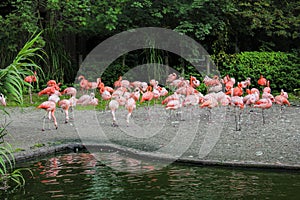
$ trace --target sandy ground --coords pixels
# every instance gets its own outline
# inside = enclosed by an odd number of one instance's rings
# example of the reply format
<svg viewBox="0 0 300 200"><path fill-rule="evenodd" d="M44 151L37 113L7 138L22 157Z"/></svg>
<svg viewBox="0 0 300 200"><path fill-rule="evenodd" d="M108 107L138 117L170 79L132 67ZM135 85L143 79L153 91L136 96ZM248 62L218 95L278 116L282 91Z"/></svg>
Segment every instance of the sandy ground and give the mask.
<svg viewBox="0 0 300 200"><path fill-rule="evenodd" d="M270 109L265 111L265 124L262 123L262 113L260 109L251 109L247 108L242 111L232 108L218 108L211 111L198 108L184 108L179 112L166 111L163 107L159 106L152 107L148 110L142 106L135 110L128 127L125 120L127 113L123 108L119 109L116 114L118 127L113 127L111 115L109 111L87 110L74 111L74 120L64 124L64 115L60 110L56 111L59 129L55 130L52 122L50 126L51 130L41 131L45 111L31 107L25 108L6 108L10 116L1 115L1 123L11 122L7 128L9 134L5 138L14 148L28 152L36 151L40 146L51 147L61 144L81 143L85 145L112 144L127 148L135 149L141 152L157 154L168 154L178 158L194 160L214 161L222 163L230 162L247 163L260 163L264 164L293 166L300 167L300 142L300 107L296 106L287 107L282 112L279 106L275 105ZM240 112L240 131L236 131L236 119Z"/></svg>

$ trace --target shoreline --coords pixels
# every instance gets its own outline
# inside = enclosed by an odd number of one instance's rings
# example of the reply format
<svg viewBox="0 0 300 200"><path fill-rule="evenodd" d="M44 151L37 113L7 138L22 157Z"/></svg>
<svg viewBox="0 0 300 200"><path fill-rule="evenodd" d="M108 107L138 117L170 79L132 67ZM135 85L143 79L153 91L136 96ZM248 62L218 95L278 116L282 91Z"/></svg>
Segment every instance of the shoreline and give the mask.
<svg viewBox="0 0 300 200"><path fill-rule="evenodd" d="M254 111L253 123L247 124L247 113L243 112L242 131L234 131L234 117L224 118L224 125L216 143L207 155L201 157L199 154L204 143L207 142L207 135L206 131L210 130L206 110L200 110L195 116L200 116L201 120L197 125L198 129L188 149L179 157L175 157L171 155L168 159L176 160L177 163L192 164L203 166L216 166L269 169L300 170L300 150L299 146L300 136L300 108L298 107L287 107L282 120L278 120L277 110L281 108L275 108L266 112L268 121L267 125L261 126L260 121L260 110ZM91 142L86 141L93 136L92 131L80 132L75 121L67 124L63 124L63 113L56 112L59 123L59 130L51 130L41 131L41 118L46 112L30 107L26 108L9 108L10 115L8 121L13 121L7 128L9 135L5 136L5 141L11 144L14 148L18 148L22 150L14 154L17 163L46 156L53 154L65 152L76 152L76 149L84 149L95 145L99 147L107 147L139 156L158 159L162 159L151 154L162 146L168 144L174 136L174 131L179 129L181 126L165 117L165 113L158 113L161 115L153 117L160 121L165 120L164 125L161 129L162 134L159 133L152 137L146 138L133 137L129 134L124 134L124 129L126 132L125 119L120 118L126 116L126 112L123 110L118 111L117 115L120 125L118 128L111 126L111 122L110 113L91 110L85 110L75 111L75 119L80 119L79 122L85 122L91 120L96 117L102 129L105 131L107 138L96 139ZM144 108L138 108L133 119L135 123L140 124L146 122L143 118L139 122L140 114L144 112ZM152 112L157 114L162 108L153 109ZM89 128L95 129L94 125L89 123ZM226 113L231 114L232 110ZM153 119L153 124L157 122Z"/></svg>

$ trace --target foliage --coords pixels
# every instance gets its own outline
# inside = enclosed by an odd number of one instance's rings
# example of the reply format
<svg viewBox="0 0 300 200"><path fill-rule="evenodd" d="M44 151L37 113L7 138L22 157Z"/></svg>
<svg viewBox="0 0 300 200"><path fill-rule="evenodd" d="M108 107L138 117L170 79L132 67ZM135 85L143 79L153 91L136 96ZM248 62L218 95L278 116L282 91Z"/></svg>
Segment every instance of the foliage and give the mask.
<svg viewBox="0 0 300 200"><path fill-rule="evenodd" d="M251 78L252 87L258 87L257 82L261 73L263 75L270 81L270 86L273 90L278 92L282 89L291 92L296 88L300 88L300 74L299 57L297 53L270 52L242 52L242 53L230 55L228 54L219 54L215 59L220 71L222 76L229 74L230 76L235 77L238 81L242 81L249 77Z"/></svg>
<svg viewBox="0 0 300 200"><path fill-rule="evenodd" d="M299 29L300 23L299 16L300 2L295 0L287 1L261 0L263 1L243 0L164 0L159 1L141 0L90 1L74 0L70 1L48 0L39 1L35 0L22 1L18 0L8 0L0 3L0 65L2 69L12 62L25 40L37 30L43 30L43 40L46 41L45 50L49 56L45 65L41 65L45 75L41 83L45 82L50 78L66 83L74 82L74 78L81 63L78 55L85 57L94 46L108 37L126 30L139 27L163 27L183 33L193 38L202 45L211 54L218 54L223 51L229 54L247 51L278 51L289 52L299 48ZM164 57L164 52L156 52L158 56ZM169 57L170 62L174 57ZM115 73L109 76L116 76Z"/></svg>
<svg viewBox="0 0 300 200"><path fill-rule="evenodd" d="M40 38L41 32L38 34L33 34L29 40L19 52L15 58L10 65L3 69L0 69L0 80L1 78L0 86L0 90L3 94L9 98L11 98L19 104L23 104L23 91L25 85L30 87L30 84L24 82L24 77L28 75L33 75L32 69L40 70L40 67L34 62L33 58L37 57L43 60L43 57L38 53L43 52L39 43L38 42Z"/></svg>
<svg viewBox="0 0 300 200"><path fill-rule="evenodd" d="M3 141L0 141L0 189L4 189L4 190L8 189L11 185L10 183L9 185L9 181L12 181L17 187L25 184L25 179L23 178L22 171L26 170L27 171L32 172L28 169L14 169L15 165L15 161L14 157L12 153L12 148L10 144L5 142L4 143L3 137L8 134L7 133L6 127L10 124L9 123L2 125L0 128L0 139Z"/></svg>
<svg viewBox="0 0 300 200"><path fill-rule="evenodd" d="M3 69L0 69L0 80L1 78L0 88L1 92L6 96L10 98L19 104L23 103L23 93L24 85L31 86L23 80L25 76L33 74L32 69L38 70L41 68L32 60L37 57L43 61L43 57L38 53L43 52L41 48L40 39L41 32L37 34L34 33L28 41L18 53L10 65ZM18 186L24 185L25 181L21 172L24 169L14 169L15 161L12 153L12 149L9 144L2 141L0 144L0 183L4 185L0 188L6 189L10 186L9 181L13 181ZM0 128L0 140L7 134L6 129L7 124Z"/></svg>

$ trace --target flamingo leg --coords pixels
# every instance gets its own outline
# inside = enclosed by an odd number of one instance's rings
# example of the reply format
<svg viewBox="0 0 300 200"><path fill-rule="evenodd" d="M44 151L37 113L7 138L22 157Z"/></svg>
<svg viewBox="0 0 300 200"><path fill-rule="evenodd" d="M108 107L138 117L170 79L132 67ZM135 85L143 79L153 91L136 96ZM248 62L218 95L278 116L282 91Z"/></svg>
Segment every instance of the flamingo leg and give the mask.
<svg viewBox="0 0 300 200"><path fill-rule="evenodd" d="M46 116L48 115L48 111L46 111L45 115L43 117L43 122L42 131L45 131L45 126Z"/></svg>
<svg viewBox="0 0 300 200"><path fill-rule="evenodd" d="M126 122L127 120L127 126L129 126L129 120L132 113L130 111L127 115Z"/></svg>
<svg viewBox="0 0 300 200"><path fill-rule="evenodd" d="M74 111L73 106L70 106L70 112L72 115L73 116L69 118L74 120Z"/></svg>
<svg viewBox="0 0 300 200"><path fill-rule="evenodd" d="M211 121L211 117L212 113L211 114L211 109L209 107L208 112L209 112L208 117L208 121Z"/></svg>
<svg viewBox="0 0 300 200"><path fill-rule="evenodd" d="M112 113L113 121L112 125L113 127L117 127L118 125L116 123L115 111L113 110L110 112Z"/></svg>
<svg viewBox="0 0 300 200"><path fill-rule="evenodd" d="M46 117L44 115L43 122L42 131L45 131L45 123Z"/></svg>
<svg viewBox="0 0 300 200"><path fill-rule="evenodd" d="M263 124L265 124L265 120L264 109L262 109L262 114Z"/></svg>
<svg viewBox="0 0 300 200"><path fill-rule="evenodd" d="M65 112L65 123L68 123L69 121L69 116L68 109L66 109Z"/></svg>
<svg viewBox="0 0 300 200"><path fill-rule="evenodd" d="M31 85L30 87L29 85L29 93L30 103L33 104L32 97Z"/></svg>
<svg viewBox="0 0 300 200"><path fill-rule="evenodd" d="M51 130L50 126L51 118L51 113L52 112L48 111L48 118L49 120L48 125L48 129Z"/></svg>
<svg viewBox="0 0 300 200"><path fill-rule="evenodd" d="M241 113L243 112L238 111L238 130L236 131L241 131Z"/></svg>

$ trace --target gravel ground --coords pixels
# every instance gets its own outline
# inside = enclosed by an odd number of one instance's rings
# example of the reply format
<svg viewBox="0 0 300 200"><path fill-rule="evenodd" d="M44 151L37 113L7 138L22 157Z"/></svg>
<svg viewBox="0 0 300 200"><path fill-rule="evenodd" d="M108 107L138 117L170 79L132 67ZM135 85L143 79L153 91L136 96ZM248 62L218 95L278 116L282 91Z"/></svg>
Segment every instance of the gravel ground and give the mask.
<svg viewBox="0 0 300 200"><path fill-rule="evenodd" d="M16 149L23 150L27 153L64 144L71 144L78 143L86 145L113 144L125 149L129 148L135 151L159 155L170 155L175 158L193 162L202 161L221 163L240 163L248 165L255 164L294 167L300 169L300 163L299 159L300 153L299 147L300 131L300 107L295 106L287 107L282 111L279 106L275 105L270 109L264 111L265 119L265 125L262 121L262 110L246 108L242 111L232 108L218 108L210 110L197 108L184 108L179 111L166 111L162 106L155 106L148 109L141 107L135 110L128 127L125 120L127 112L121 108L116 112L118 127L113 127L111 114L107 111L86 110L74 111L74 120L64 124L64 115L60 110L56 111L59 128L55 130L53 124L50 124L51 130L41 131L43 119L45 112L32 107L26 108L5 108L11 115L5 118L3 114L0 122L11 122L7 128L9 134L4 139ZM236 130L236 119L240 115L240 131Z"/></svg>

